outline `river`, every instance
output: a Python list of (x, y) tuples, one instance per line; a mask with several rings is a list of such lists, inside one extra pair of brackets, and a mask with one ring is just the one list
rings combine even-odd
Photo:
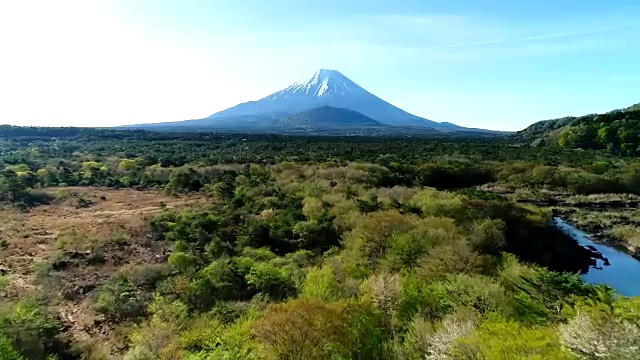
[(589, 283), (594, 284), (604, 284), (609, 286), (616, 290), (620, 295), (627, 296), (640, 296), (640, 262), (623, 250), (610, 246), (595, 242), (590, 239), (588, 234), (576, 228), (560, 218), (555, 218), (553, 223), (561, 230), (572, 237), (582, 246), (594, 248), (601, 253), (607, 261), (601, 259), (597, 259), (597, 265), (590, 268), (588, 272), (582, 275), (583, 279)]

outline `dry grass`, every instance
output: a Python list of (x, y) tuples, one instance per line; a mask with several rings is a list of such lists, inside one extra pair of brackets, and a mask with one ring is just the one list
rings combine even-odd
[[(120, 232), (133, 239), (145, 238), (148, 219), (165, 208), (181, 208), (205, 203), (206, 199), (200, 196), (182, 197), (171, 197), (159, 191), (138, 191), (131, 189), (114, 190), (97, 188), (83, 187), (69, 189), (77, 194), (92, 201), (91, 206), (79, 208), (67, 202), (36, 207), (25, 213), (9, 208), (0, 209), (0, 239), (6, 246), (0, 253), (0, 267), (13, 273), (26, 274), (31, 273), (31, 264), (36, 261), (49, 259), (54, 250), (66, 250), (58, 248), (60, 237), (73, 237), (78, 250), (84, 250), (96, 242), (101, 242), (111, 237), (114, 232)], [(62, 188), (53, 188), (46, 191), (54, 194)]]
[(566, 215), (571, 221), (584, 230), (593, 234), (595, 239), (607, 243), (611, 243), (621, 245), (626, 247), (632, 252), (636, 252), (640, 247), (640, 210), (634, 209), (611, 209), (605, 210), (579, 209)]
[(640, 247), (640, 227), (636, 226), (623, 225), (619, 226), (614, 226), (610, 231), (611, 234), (616, 237), (622, 239), (627, 242), (630, 246), (635, 247)]
[(590, 195), (579, 195), (571, 196), (567, 198), (567, 204), (584, 203), (596, 203), (627, 202), (631, 202), (631, 203), (640, 201), (640, 196), (632, 194), (594, 194)]
[(105, 336), (106, 328), (99, 325), (99, 319), (91, 309), (90, 299), (93, 291), (118, 271), (141, 264), (164, 262), (169, 250), (168, 244), (151, 240), (148, 235), (148, 220), (165, 208), (178, 209), (205, 205), (208, 200), (200, 195), (177, 197), (169, 196), (160, 191), (124, 189), (117, 190), (87, 187), (70, 188), (53, 188), (44, 190), (56, 196), (55, 204), (36, 207), (24, 213), (8, 207), (0, 209), (0, 268), (9, 280), (2, 291), (8, 296), (21, 296), (29, 292), (39, 293), (46, 298), (69, 328), (69, 336), (77, 341)]
[(480, 189), (496, 194), (505, 196), (512, 199), (517, 200), (524, 199), (533, 200), (556, 199), (565, 198), (570, 195), (565, 192), (543, 189), (526, 188), (507, 184), (490, 183), (480, 186)]

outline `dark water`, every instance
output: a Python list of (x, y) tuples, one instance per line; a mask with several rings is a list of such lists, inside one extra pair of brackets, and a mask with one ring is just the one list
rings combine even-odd
[(626, 296), (640, 296), (640, 262), (621, 249), (597, 243), (591, 240), (588, 234), (574, 227), (570, 224), (559, 218), (555, 218), (553, 223), (561, 230), (575, 239), (580, 245), (593, 247), (602, 254), (604, 258), (608, 260), (608, 264), (601, 259), (597, 259), (597, 265), (589, 269), (588, 273), (582, 275), (583, 279), (589, 283), (594, 284), (605, 284), (613, 288), (620, 294)]

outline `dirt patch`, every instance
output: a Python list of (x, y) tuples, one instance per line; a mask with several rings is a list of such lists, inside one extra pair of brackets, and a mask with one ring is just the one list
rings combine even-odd
[(98, 336), (103, 338), (112, 332), (91, 309), (92, 294), (106, 281), (117, 272), (143, 264), (165, 263), (169, 255), (169, 244), (152, 240), (149, 232), (148, 223), (151, 218), (165, 209), (178, 210), (183, 208), (204, 206), (208, 201), (202, 194), (177, 197), (167, 195), (161, 191), (124, 189), (118, 190), (88, 187), (64, 187), (44, 190), (57, 197), (53, 204), (36, 207), (24, 213), (8, 207), (0, 209), (0, 271), (10, 277), (10, 282), (4, 291), (6, 296), (18, 296), (34, 290), (41, 294), (58, 313), (67, 328), (68, 336), (75, 341), (89, 340)]

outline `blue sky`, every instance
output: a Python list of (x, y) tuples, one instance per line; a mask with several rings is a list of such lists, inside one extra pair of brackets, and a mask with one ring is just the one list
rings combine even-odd
[(330, 0), (320, 1), (286, 0), (112, 0), (70, 0), (46, 1), (24, 0), (0, 2), (0, 123), (27, 125), (99, 126), (201, 118), (241, 102), (258, 99), (284, 87), (319, 68), (337, 69), (371, 92), (411, 113), (433, 120), (489, 129), (518, 130), (540, 119), (607, 111), (640, 102), (640, 3), (635, 0), (451, 0), (443, 1), (421, 0)]

